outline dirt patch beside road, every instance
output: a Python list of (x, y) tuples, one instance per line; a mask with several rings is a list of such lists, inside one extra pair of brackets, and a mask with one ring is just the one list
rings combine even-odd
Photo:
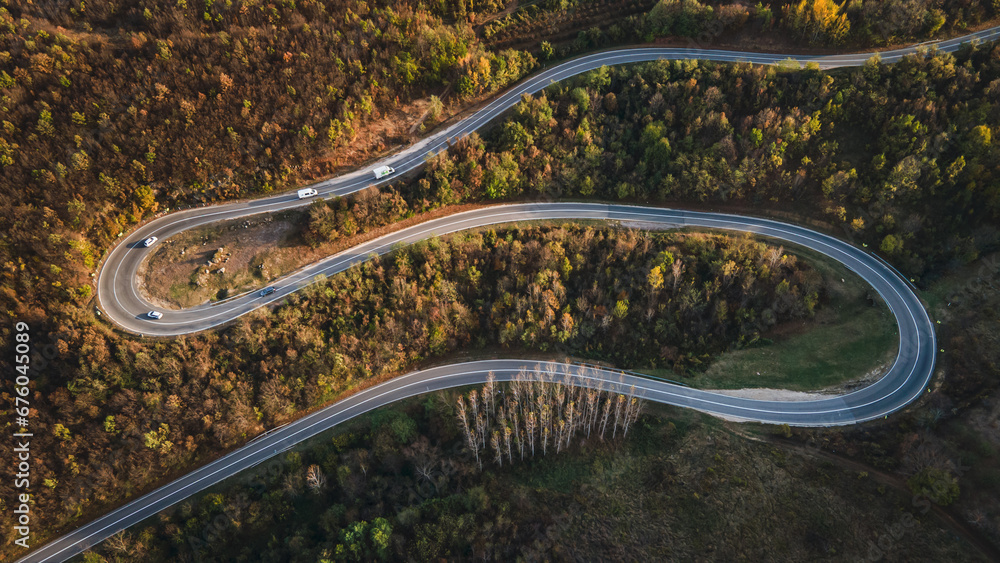
[(184, 232), (160, 241), (150, 256), (141, 266), (138, 273), (138, 286), (144, 297), (159, 308), (181, 309), (266, 287), (271, 282), (316, 261), (391, 232), (439, 217), (481, 207), (474, 204), (442, 208), (354, 236), (310, 246), (304, 235), (308, 225), (308, 209), (303, 209), (222, 222)]
[(146, 299), (163, 308), (185, 308), (261, 286), (267, 281), (295, 269), (299, 259), (308, 261), (311, 254), (300, 233), (306, 216), (306, 211), (289, 211), (278, 214), (228, 221), (184, 232), (162, 241), (139, 269), (140, 288)]
[(724, 389), (710, 390), (712, 392), (724, 395), (758, 400), (777, 401), (806, 401), (826, 399), (832, 396), (820, 393), (793, 391), (780, 389), (760, 388), (744, 388), (746, 389), (728, 390)]

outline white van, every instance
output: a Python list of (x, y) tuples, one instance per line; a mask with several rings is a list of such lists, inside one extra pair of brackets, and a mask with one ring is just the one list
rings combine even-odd
[(316, 196), (318, 193), (317, 189), (311, 188), (299, 189), (297, 193), (299, 199), (304, 199), (310, 197)]
[(396, 171), (392, 167), (386, 166), (381, 166), (374, 169), (373, 171), (375, 179), (380, 179), (390, 175)]

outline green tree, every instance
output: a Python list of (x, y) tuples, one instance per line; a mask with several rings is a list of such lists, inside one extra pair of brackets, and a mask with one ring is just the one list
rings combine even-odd
[(620, 320), (625, 318), (627, 316), (629, 307), (629, 300), (627, 299), (617, 300), (613, 313), (614, 317)]
[(884, 237), (881, 243), (880, 248), (883, 252), (890, 255), (894, 255), (901, 251), (903, 247), (903, 243), (901, 239), (893, 234), (889, 234)]
[(404, 84), (412, 84), (419, 78), (419, 69), (416, 62), (409, 52), (404, 52), (399, 55), (395, 56), (393, 61), (397, 75)]
[(588, 112), (590, 108), (590, 96), (586, 89), (581, 87), (576, 87), (570, 93), (570, 97), (577, 106), (581, 114)]
[(339, 560), (350, 561), (363, 561), (367, 552), (366, 539), (368, 524), (366, 521), (355, 521), (339, 531), (339, 542), (335, 549), (335, 554)]
[(372, 545), (374, 553), (379, 559), (387, 559), (389, 555), (389, 550), (392, 531), (392, 527), (390, 523), (387, 519), (379, 517), (373, 521), (370, 532)]
[(554, 48), (551, 43), (547, 41), (543, 41), (540, 45), (540, 49), (542, 56), (545, 60), (550, 60), (554, 57), (555, 53)]
[(515, 196), (520, 192), (520, 169), (510, 152), (502, 152), (499, 159), (493, 159), (486, 171), (484, 183), (487, 197), (491, 199), (498, 199)]
[(502, 150), (519, 152), (523, 151), (534, 143), (534, 139), (521, 123), (514, 121), (508, 121), (501, 127), (500, 140)]
[(443, 111), (443, 104), (439, 97), (435, 95), (432, 95), (429, 100), (428, 113), (428, 118), (433, 121), (436, 121), (441, 115)]
[(908, 484), (913, 494), (924, 497), (941, 506), (947, 506), (959, 497), (960, 490), (957, 478), (946, 470), (933, 467), (926, 467), (909, 479)]

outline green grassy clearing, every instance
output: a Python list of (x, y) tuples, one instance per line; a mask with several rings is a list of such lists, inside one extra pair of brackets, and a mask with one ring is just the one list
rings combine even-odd
[[(826, 296), (814, 318), (795, 323), (763, 336), (773, 342), (756, 347), (726, 352), (715, 359), (704, 372), (697, 372), (681, 379), (697, 388), (732, 389), (759, 387), (804, 391), (815, 390), (844, 383), (866, 375), (892, 362), (898, 348), (898, 333), (895, 321), (888, 309), (861, 278), (834, 260), (806, 249), (792, 248), (786, 250), (812, 265), (824, 277)], [(669, 370), (637, 368), (639, 372), (676, 379), (678, 375)], [(869, 293), (876, 298), (876, 305), (870, 304)]]

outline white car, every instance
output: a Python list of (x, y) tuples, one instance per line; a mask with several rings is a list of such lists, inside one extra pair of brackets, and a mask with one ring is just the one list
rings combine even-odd
[(306, 188), (298, 190), (297, 194), (299, 199), (303, 199), (315, 196), (319, 193), (315, 188)]
[(164, 316), (161, 312), (157, 311), (153, 310), (155, 311), (149, 311), (147, 314), (148, 317), (152, 319), (160, 319)]
[(381, 166), (374, 169), (373, 172), (375, 179), (380, 179), (390, 175), (396, 171), (392, 167), (386, 166)]
[(151, 236), (144, 241), (143, 244), (147, 248), (151, 246), (158, 240), (156, 236)]

